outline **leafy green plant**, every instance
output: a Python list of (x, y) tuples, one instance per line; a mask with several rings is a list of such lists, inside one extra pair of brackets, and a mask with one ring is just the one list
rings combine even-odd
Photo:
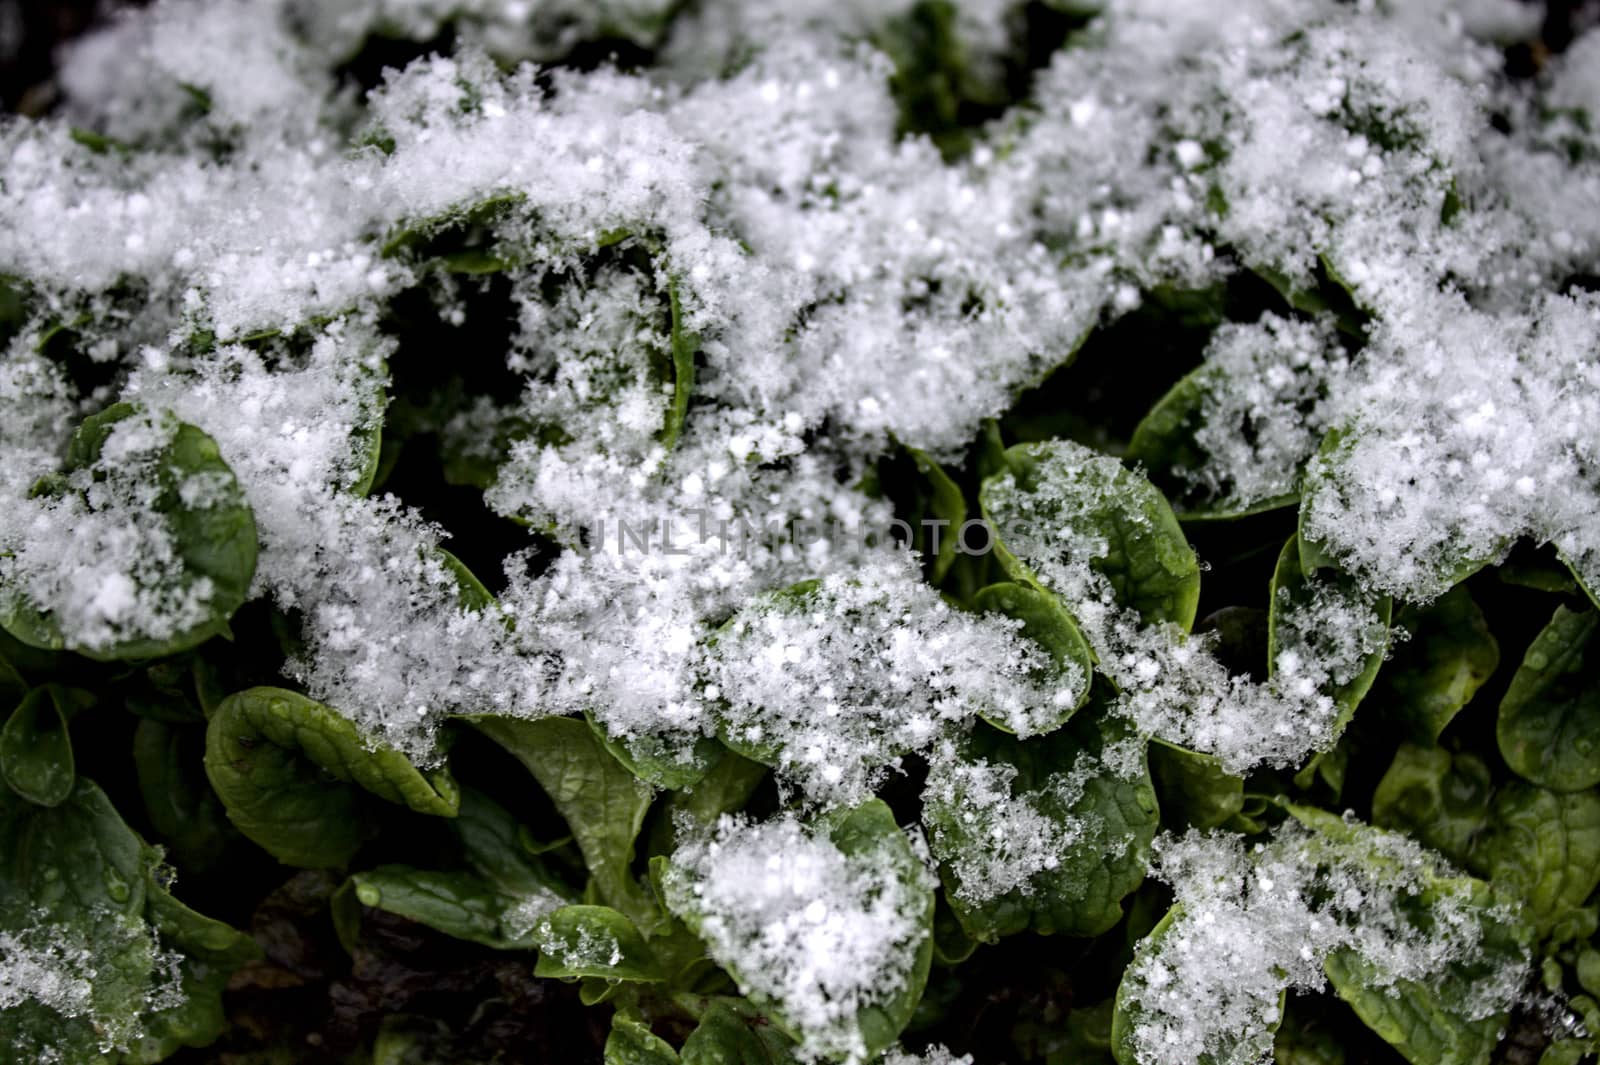
[(1257, 1065), (1574, 1065), (1600, 1050), (1600, 331), (1599, 34), (1532, 6), (1235, 0), (1190, 4), (541, 0), (541, 4), (173, 0), (100, 26), (65, 52), (50, 113), (0, 122), (0, 1038), (17, 1059), (50, 1064), (307, 1065)]

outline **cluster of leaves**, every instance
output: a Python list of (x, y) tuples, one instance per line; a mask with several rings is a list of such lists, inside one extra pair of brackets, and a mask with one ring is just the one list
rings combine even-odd
[[(177, 544), (178, 594), (204, 584), (206, 617), (177, 631), (69, 650), (56, 618), (21, 605), (0, 619), (0, 693), (14, 707), (0, 732), (0, 930), (49, 930), (55, 956), (88, 945), (87, 990), (0, 999), (0, 1039), (51, 1060), (401, 1063), (602, 1060), (608, 1065), (746, 1065), (813, 1060), (806, 1027), (735, 959), (711, 956), (715, 920), (668, 889), (683, 839), (733, 814), (760, 821), (799, 810), (831, 848), (891, 865), (922, 919), (890, 986), (855, 1017), (854, 1060), (899, 1061), (900, 1047), (942, 1046), (982, 1061), (1136, 1063), (1140, 1003), (1119, 987), (1136, 959), (1158, 948), (1181, 914), (1167, 886), (1147, 876), (1158, 832), (1218, 829), (1257, 841), (1291, 821), (1349, 851), (1391, 828), (1427, 845), (1464, 871), (1427, 887), (1464, 896), (1484, 915), (1486, 948), (1513, 963), (1531, 951), (1544, 993), (1517, 1010), (1477, 1016), (1463, 1002), (1473, 969), (1395, 983), (1350, 950), (1325, 959), (1331, 994), (1295, 994), (1279, 1012), (1273, 1046), (1282, 1062), (1475, 1063), (1514, 1053), (1560, 1065), (1593, 1053), (1600, 1012), (1600, 612), (1555, 552), (1523, 544), (1498, 566), (1462, 564), (1450, 591), (1429, 603), (1373, 602), (1376, 623), (1406, 634), (1332, 689), (1337, 744), (1296, 766), (1232, 774), (1219, 758), (1140, 735), (1114, 705), (1120, 693), (1107, 668), (1019, 736), (997, 717), (976, 724), (936, 758), (908, 755), (876, 799), (824, 814), (797, 805), (774, 775), (784, 752), (723, 725), (686, 759), (613, 737), (595, 717), (455, 716), (440, 734), (438, 764), (423, 766), (362, 734), (346, 715), (283, 686), (283, 664), (297, 654), (294, 618), (251, 595), (257, 528), (215, 443), (197, 426), (172, 424), (148, 498)], [(1088, 339), (1073, 361), (988, 425), (957, 466), (904, 447), (878, 463), (869, 488), (924, 538), (931, 518), (954, 530), (1088, 449), (1129, 460), (1053, 520), (1108, 546), (1092, 563), (1119, 610), (1181, 634), (1207, 634), (1233, 674), (1279, 672), (1285, 612), (1348, 578), (1300, 532), (1296, 493), (1238, 509), (1181, 505), (1204, 382), (1191, 373), (1206, 335), (1221, 323), (1353, 305), (1334, 277), (1310, 295), (1247, 274), (1224, 290), (1167, 294)], [(460, 557), (442, 556), (465, 610), (492, 612), (495, 598), (480, 579), (528, 532), (483, 508), (493, 461), (448, 450), (441, 426), (477, 397), (509, 401), (506, 381), (480, 381), (434, 358), (429, 328), (397, 300), (391, 407), (355, 493), (387, 490), (453, 530)], [(958, 609), (1016, 619), (1049, 671), (1088, 679), (1100, 664), (1088, 624), (1033, 544), (999, 539), (982, 551), (921, 538), (925, 577)], [(948, 5), (922, 4), (885, 46), (897, 61), (906, 123), (959, 152), (962, 128), (999, 106), (969, 84), (948, 39)], [(1002, 891), (976, 884), (971, 857), (996, 844), (939, 775), (975, 765), (1004, 767), (1009, 796), (1064, 832), (1062, 849)], [(394, 236), (388, 250), (425, 270), (491, 279), (465, 298), (467, 322), (483, 323), (506, 260), (476, 240), (492, 204)], [(695, 345), (668, 294), (654, 386), (671, 397), (658, 439), (670, 448), (692, 412)], [(99, 456), (115, 426), (140, 412), (122, 403), (85, 418), (42, 497), (95, 491)], [(1175, 355), (1147, 390), (1121, 385), (1119, 353), (1153, 334)], [(497, 446), (558, 428), (499, 426)], [(214, 488), (200, 507), (181, 488), (198, 477)], [(808, 582), (776, 595), (803, 604), (816, 588)], [(1064, 33), (1067, 15), (1039, 11), (1031, 17)], [(1122, 768), (1062, 779), (1113, 758)]]

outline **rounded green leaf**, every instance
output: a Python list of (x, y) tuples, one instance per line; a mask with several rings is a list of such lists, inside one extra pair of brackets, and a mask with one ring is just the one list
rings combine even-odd
[(1433, 743), (1499, 665), (1499, 648), (1484, 616), (1465, 585), (1459, 585), (1426, 607), (1403, 609), (1397, 620), (1398, 626), (1410, 633), (1410, 639), (1396, 645), (1378, 678), (1372, 699), (1416, 741)]
[(353, 724), (330, 708), (284, 689), (253, 688), (224, 699), (208, 722), (205, 769), (232, 822), (242, 833), (286, 864), (310, 867), (341, 866), (355, 853), (373, 826), (364, 809), (370, 794), (427, 815), (454, 817), (460, 800), (454, 782), (444, 772), (421, 773), (397, 750), (368, 747)]
[[(172, 897), (157, 869), (159, 857), (123, 821), (104, 793), (93, 783), (79, 777), (69, 798), (52, 808), (24, 802), (0, 789), (0, 850), (10, 857), (0, 865), (0, 928), (32, 949), (55, 952), (53, 965), (65, 965), (64, 980), (81, 980), (87, 995), (69, 1016), (25, 994), (0, 1011), (0, 1038), (16, 1060), (155, 1062), (184, 1045), (197, 1046), (214, 1040), (222, 1028), (221, 992), (233, 969), (258, 953), (250, 939), (225, 925), (199, 915)], [(153, 1009), (152, 995), (159, 992), (168, 1007)]]
[(1593, 790), (1562, 794), (1515, 780), (1508, 782), (1495, 797), (1487, 829), (1475, 847), (1469, 865), (1498, 885), (1514, 891), (1525, 901), (1536, 930), (1543, 936), (1565, 923), (1563, 919), (1586, 902), (1600, 883), (1600, 795)]
[(604, 1048), (603, 1065), (679, 1065), (679, 1055), (669, 1043), (652, 1033), (648, 1024), (635, 1014), (619, 1009), (612, 1017), (611, 1029)]
[[(1195, 434), (1202, 427), (1204, 404), (1213, 389), (1226, 386), (1227, 380), (1213, 365), (1202, 365), (1181, 378), (1150, 410), (1135, 428), (1125, 457), (1161, 474), (1163, 484), (1174, 484), (1186, 472), (1202, 469), (1209, 460), (1209, 454), (1196, 443)], [(1184, 522), (1229, 521), (1291, 506), (1298, 502), (1298, 493), (1292, 492), (1244, 502), (1227, 499), (1181, 498), (1177, 516)]]
[[(998, 614), (1022, 621), (1021, 634), (1045, 649), (1055, 664), (1056, 671), (1063, 681), (1076, 683), (1076, 697), (1053, 707), (1041, 719), (1034, 722), (1033, 733), (1048, 732), (1066, 722), (1088, 700), (1093, 672), (1093, 654), (1072, 617), (1054, 596), (1027, 585), (1006, 582), (985, 587), (974, 596), (973, 608), (981, 612)], [(986, 714), (984, 720), (1005, 731), (1013, 731), (1004, 722)]]
[(1244, 782), (1242, 778), (1225, 771), (1216, 756), (1198, 752), (1158, 739), (1151, 739), (1148, 749), (1148, 761), (1161, 809), (1171, 825), (1210, 829), (1224, 824), (1244, 808)]
[(1084, 562), (1109, 583), (1119, 604), (1138, 612), (1147, 623), (1170, 622), (1187, 631), (1193, 624), (1200, 591), (1200, 565), (1166, 499), (1143, 475), (1079, 444), (1059, 440), (1014, 446), (1005, 452), (1005, 471), (985, 479), (979, 495), (984, 517), (997, 541), (995, 554), (1011, 578), (1061, 594), (1066, 590), (1052, 586), (1052, 571)]
[(798, 1065), (799, 1060), (796, 1043), (750, 1003), (740, 999), (725, 998), (711, 1001), (701, 1014), (699, 1024), (683, 1044), (680, 1059), (683, 1065)]
[(46, 806), (55, 806), (66, 800), (73, 791), (75, 767), (67, 715), (61, 701), (59, 685), (50, 684), (31, 690), (0, 729), (0, 773), (12, 790), (32, 802)]
[(1403, 743), (1372, 796), (1372, 819), (1377, 826), (1403, 831), (1460, 865), (1467, 865), (1474, 843), (1488, 824), (1494, 789), (1488, 767), (1477, 756), (1464, 752), (1456, 754), (1434, 747)]
[[(19, 590), (9, 590), (0, 606), (0, 626), (24, 644), (45, 649), (70, 649), (99, 660), (141, 659), (176, 653), (227, 631), (228, 618), (246, 601), (258, 558), (255, 520), (235, 477), (209, 435), (168, 415), (148, 416), (132, 404), (119, 403), (85, 420), (71, 440), (64, 474), (42, 483), (36, 494), (82, 493), (87, 507), (94, 510), (102, 493), (84, 491), (88, 483), (150, 477), (136, 485), (142, 504), (159, 516), (179, 566), (179, 576), (157, 589), (139, 586), (137, 573), (128, 577), (127, 596), (150, 596), (165, 602), (201, 600), (205, 605), (205, 617), (178, 631), (151, 633), (140, 619), (116, 622), (111, 635), (86, 642), (64, 629), (51, 603), (35, 603)], [(171, 436), (147, 470), (130, 471), (117, 461), (102, 461), (103, 450), (120, 423), (144, 416)]]
[[(1334, 700), (1337, 710), (1332, 735), (1335, 740), (1344, 730), (1377, 677), (1388, 649), (1393, 606), (1390, 597), (1368, 595), (1354, 579), (1327, 565), (1309, 573), (1303, 566), (1298, 534), (1282, 548), (1270, 583), (1268, 633), (1268, 677), (1281, 674), (1284, 655), (1292, 651), (1300, 662), (1311, 659), (1334, 663), (1344, 671), (1331, 676), (1323, 693)], [(1369, 649), (1355, 662), (1346, 661), (1352, 653), (1337, 642), (1354, 638)], [(1323, 756), (1313, 757), (1312, 766)]]
[(661, 982), (665, 977), (653, 953), (636, 926), (623, 914), (609, 907), (593, 905), (571, 905), (557, 909), (543, 917), (531, 931), (540, 951), (534, 972), (537, 976), (566, 978), (595, 977), (610, 980)]
[(597, 737), (609, 753), (634, 776), (654, 786), (674, 791), (692, 786), (705, 777), (727, 751), (717, 740), (707, 737), (699, 737), (685, 750), (674, 749), (659, 737), (649, 736), (620, 739), (610, 736), (605, 727), (591, 712), (586, 711), (584, 716)]
[(653, 789), (630, 773), (609, 751), (586, 722), (572, 718), (556, 717), (531, 720), (484, 716), (469, 719), (474, 726), (520, 761), (544, 789), (572, 831), (600, 899), (626, 914), (637, 925), (654, 935), (660, 920), (659, 908), (631, 872), (635, 843), (654, 796)]
[[(952, 910), (968, 936), (988, 942), (1029, 929), (1042, 934), (1098, 936), (1122, 918), (1122, 899), (1142, 883), (1159, 817), (1155, 791), (1144, 765), (1133, 777), (1110, 771), (1099, 760), (1106, 745), (1129, 740), (1127, 728), (1114, 719), (1082, 715), (1051, 735), (1024, 741), (989, 730), (977, 730), (960, 746), (957, 764), (932, 767), (922, 815)], [(987, 785), (997, 773), (1009, 778), (1008, 795), (998, 802), (965, 784), (973, 772)], [(1032, 828), (1036, 817), (1052, 829)]]
[(1500, 704), (1497, 728), (1498, 749), (1511, 769), (1530, 782), (1561, 791), (1577, 791), (1600, 784), (1600, 639), (1595, 634), (1600, 625), (1600, 612), (1591, 609), (1575, 612), (1562, 605), (1529, 647)]

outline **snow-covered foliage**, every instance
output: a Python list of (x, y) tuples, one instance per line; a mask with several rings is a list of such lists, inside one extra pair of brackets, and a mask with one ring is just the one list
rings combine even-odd
[[(1108, 1048), (1126, 1065), (1261, 1060), (1281, 1032), (1283, 993), (1335, 989), (1410, 1060), (1479, 1061), (1520, 995), (1530, 956), (1493, 938), (1522, 919), (1511, 904), (1404, 836), (1303, 821), (1303, 801), (1343, 810), (1348, 759), (1438, 737), (1498, 663), (1496, 638), (1447, 592), (1520, 550), (1542, 561), (1499, 575), (1563, 601), (1504, 695), (1496, 742), (1511, 771), (1561, 797), (1590, 790), (1592, 694), (1560, 687), (1594, 667), (1584, 605), (1600, 575), (1600, 25), (1514, 78), (1502, 47), (1540, 33), (1540, 11), (1511, 0), (1112, 0), (1096, 5), (989, 0), (169, 0), (110, 18), (62, 52), (53, 112), (0, 122), (0, 627), (27, 653), (0, 672), (27, 699), (0, 736), (0, 774), (26, 802), (54, 811), (73, 789), (71, 684), (170, 727), (204, 728), (207, 779), (268, 780), (256, 805), (206, 792), (245, 838), (294, 864), (349, 865), (393, 817), (453, 819), (447, 870), (382, 868), (427, 884), (357, 898), (491, 949), (539, 947), (559, 976), (665, 986), (617, 1000), (641, 1046), (661, 1016), (812, 1060), (973, 1065), (932, 1042), (923, 1057), (896, 1046), (927, 984), (940, 886), (960, 947), (1024, 931), (1109, 935), (1149, 866), (1177, 900), (1125, 973)], [(0, 925), (0, 1013), (31, 1003), (102, 1029), (105, 1052), (153, 1054), (138, 1026), (100, 1018), (89, 950), (22, 908)], [(510, 752), (548, 792), (572, 839), (541, 850), (511, 814), (462, 806), (453, 746), (472, 728)], [(1356, 713), (1405, 634), (1415, 660), (1363, 717), (1391, 715), (1394, 743), (1350, 740)], [(1396, 1001), (1445, 1016), (1436, 1044), (1405, 1043), (1379, 1015)], [(551, 930), (569, 896), (616, 919)], [(238, 732), (222, 687), (271, 707)], [(1422, 986), (1443, 970), (1475, 974), (1446, 1002)], [(182, 774), (140, 766), (144, 801)], [(1475, 842), (1450, 859), (1495, 881)], [(299, 849), (288, 809), (325, 836)], [(72, 655), (125, 665), (75, 674)]]

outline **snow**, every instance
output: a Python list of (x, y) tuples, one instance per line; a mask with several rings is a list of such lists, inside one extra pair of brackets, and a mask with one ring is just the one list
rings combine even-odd
[[(1249, 504), (1305, 487), (1305, 534), (1362, 584), (1358, 595), (1315, 597), (1272, 678), (1231, 677), (1208, 643), (1131, 617), (1094, 580), (1095, 543), (1066, 542), (1040, 574), (1070, 605), (1138, 731), (1216, 754), (1229, 769), (1292, 765), (1336, 738), (1336, 688), (1378, 644), (1362, 609), (1381, 593), (1424, 602), (1522, 537), (1556, 545), (1592, 587), (1600, 583), (1597, 297), (1567, 283), (1600, 263), (1597, 31), (1528, 85), (1508, 82), (1496, 41), (1530, 31), (1525, 11), (1499, 1), (1337, 4), (1313, 0), (1113, 3), (1038, 73), (1030, 93), (948, 160), (925, 138), (903, 135), (881, 42), (907, 3), (706, 3), (674, 19), (654, 0), (504, 4), (426, 0), (174, 0), (115, 20), (65, 53), (58, 114), (0, 124), (0, 268), (25, 309), (0, 363), (0, 572), (4, 595), (49, 605), (81, 646), (174, 632), (206, 614), (204, 583), (172, 596), (170, 540), (134, 497), (148, 450), (106, 460), (93, 502), (30, 496), (81, 418), (125, 397), (213, 436), (257, 517), (262, 553), (253, 591), (300, 618), (305, 642), (288, 675), (379, 740), (428, 761), (439, 724), (454, 713), (591, 713), (613, 736), (682, 751), (716, 731), (777, 746), (783, 784), (820, 807), (859, 801), (910, 752), (930, 753), (984, 715), (1026, 734), (1090, 678), (1043, 674), (1012, 626), (947, 607), (905, 560), (887, 561), (849, 535), (765, 538), (748, 529), (885, 529), (891, 508), (859, 485), (896, 440), (954, 464), (983, 423), (1067, 360), (1090, 331), (1138, 307), (1152, 289), (1201, 290), (1253, 269), (1303, 293), (1319, 281), (1346, 287), (1359, 322), (1280, 310), (1217, 329), (1203, 353), (1202, 464), (1180, 473), (1215, 505)], [(467, 610), (443, 555), (447, 534), (398, 499), (362, 497), (392, 358), (477, 359), (519, 381), (517, 395), (469, 398), (440, 429), (449, 446), (496, 469), (485, 501), (558, 547), (511, 554), (499, 603)], [(507, 284), (515, 310), (503, 350), (415, 353), (396, 343), (393, 300), (418, 294), (458, 323), (480, 285)], [(372, 33), (433, 42), (448, 24), (458, 43), (385, 73), (365, 94), (335, 73)], [(994, 78), (1016, 4), (959, 4), (954, 33), (978, 80)], [(671, 295), (698, 347), (691, 407), (679, 440), (666, 447)], [(659, 53), (642, 71), (561, 66), (558, 61), (599, 26)], [(497, 282), (450, 272), (426, 248), (474, 229), (482, 250), (507, 264)], [(775, 592), (809, 578), (822, 582), (811, 608), (780, 607)], [(98, 373), (82, 388), (54, 352), (64, 345)], [(85, 144), (77, 125), (117, 143)], [(201, 504), (216, 485), (183, 486)]]
[[(1213, 652), (1214, 635), (1190, 635), (1171, 622), (1149, 621), (1119, 598), (1110, 580), (1093, 566), (1111, 550), (1096, 514), (1125, 506), (1119, 461), (1077, 444), (1057, 441), (1045, 447), (1025, 491), (1011, 472), (993, 479), (985, 488), (986, 513), (1003, 542), (1073, 614), (1096, 657), (1098, 670), (1119, 690), (1113, 707), (1143, 734), (1216, 756), (1227, 771), (1241, 774), (1260, 764), (1287, 766), (1300, 763), (1310, 753), (1329, 748), (1337, 738), (1339, 707), (1332, 693), (1359, 673), (1367, 656), (1385, 648), (1386, 629), (1373, 613), (1373, 598), (1367, 592), (1326, 584), (1284, 609), (1279, 628), (1279, 669), (1270, 679), (1233, 674)], [(1147, 516), (1127, 514), (1128, 525), (1148, 535), (1153, 529)]]
[(1230, 834), (1163, 835), (1156, 840), (1153, 872), (1173, 888), (1175, 917), (1161, 935), (1143, 941), (1125, 977), (1121, 999), (1131, 1012), (1130, 1049), (1140, 1065), (1177, 1065), (1203, 1054), (1216, 1061), (1242, 1065), (1263, 1060), (1271, 1053), (1283, 991), (1315, 992), (1326, 986), (1323, 964), (1334, 951), (1350, 951), (1371, 967), (1379, 989), (1406, 980), (1432, 985), (1455, 967), (1488, 962), (1456, 1007), (1468, 1021), (1491, 1016), (1512, 1006), (1525, 975), (1525, 958), (1493, 962), (1481, 949), (1484, 924), (1495, 917), (1476, 910), (1462, 880), (1440, 888), (1437, 878), (1452, 875), (1433, 855), (1405, 837), (1358, 828), (1362, 834), (1344, 838), (1303, 828), (1291, 820), (1279, 827), (1266, 842), (1250, 845)]
[(756, 824), (724, 816), (711, 831), (689, 839), (676, 852), (663, 883), (667, 905), (676, 913), (700, 915), (700, 931), (714, 960), (737, 973), (743, 992), (774, 1003), (801, 1038), (801, 1050), (809, 1060), (823, 1056), (855, 1063), (865, 1060), (865, 1047), (855, 1017), (862, 1008), (885, 1004), (905, 986), (917, 945), (925, 934), (924, 892), (931, 888), (932, 874), (894, 854), (889, 842), (847, 857), (822, 834), (787, 816)]

